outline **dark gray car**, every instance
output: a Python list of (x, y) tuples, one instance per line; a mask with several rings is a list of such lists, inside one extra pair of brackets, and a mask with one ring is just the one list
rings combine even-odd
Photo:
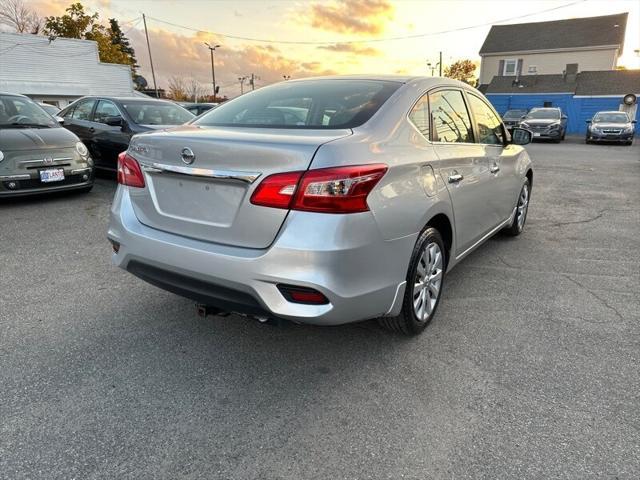
[(64, 190), (74, 190), (89, 191), (93, 184), (93, 162), (85, 146), (76, 135), (62, 127), (55, 119), (29, 98), (21, 95), (0, 93), (0, 197), (32, 194)]
[(521, 127), (531, 131), (534, 139), (549, 139), (558, 143), (565, 139), (567, 123), (567, 117), (560, 108), (554, 107), (532, 108), (519, 125)]
[(634, 137), (636, 121), (630, 119), (626, 112), (618, 111), (604, 111), (597, 112), (591, 120), (587, 120), (587, 124), (586, 143), (597, 142), (621, 142), (627, 145), (631, 145)]

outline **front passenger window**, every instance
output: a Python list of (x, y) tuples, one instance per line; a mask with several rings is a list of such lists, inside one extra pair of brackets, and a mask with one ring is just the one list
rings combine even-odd
[(504, 135), (500, 119), (496, 116), (492, 110), (483, 100), (472, 94), (468, 94), (469, 101), (478, 130), (478, 143), (494, 145), (504, 145)]
[(461, 91), (457, 90), (442, 90), (429, 94), (429, 98), (431, 117), (431, 138), (433, 142), (454, 143), (473, 143), (474, 139), (469, 114)]

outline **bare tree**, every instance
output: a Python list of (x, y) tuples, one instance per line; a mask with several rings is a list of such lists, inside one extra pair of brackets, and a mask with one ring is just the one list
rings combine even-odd
[(179, 76), (175, 75), (168, 78), (169, 95), (173, 100), (178, 101), (187, 101), (187, 87), (183, 78)]
[(19, 33), (27, 33), (38, 34), (42, 27), (42, 20), (35, 11), (26, 6), (23, 0), (0, 0), (0, 24), (6, 25), (14, 29)]
[(193, 77), (190, 77), (185, 80), (185, 92), (189, 100), (197, 103), (201, 97), (203, 97), (205, 93), (205, 89), (203, 87), (198, 81), (198, 80)]

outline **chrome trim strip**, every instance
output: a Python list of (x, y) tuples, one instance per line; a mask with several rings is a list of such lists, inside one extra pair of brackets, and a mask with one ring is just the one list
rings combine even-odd
[(261, 173), (257, 172), (236, 171), (228, 170), (219, 170), (162, 164), (154, 162), (139, 162), (141, 166), (146, 172), (157, 173), (167, 172), (193, 176), (219, 179), (238, 180), (250, 184), (260, 177)]
[(492, 236), (511, 222), (515, 216), (517, 207), (513, 209), (511, 216), (491, 230), (475, 243), (460, 254), (455, 257), (456, 262), (460, 260), (474, 249)]
[(89, 168), (85, 168), (75, 169), (71, 171), (71, 174), (75, 174), (83, 172), (90, 171), (91, 170), (90, 166)]
[(32, 177), (28, 174), (22, 174), (18, 175), (14, 175), (0, 176), (0, 180), (18, 180), (29, 179)]
[[(23, 161), (19, 162), (20, 165), (41, 164), (45, 164), (44, 159), (41, 159), (37, 160), (31, 160)], [(65, 161), (72, 161), (74, 157), (57, 157), (59, 158), (54, 158), (53, 157), (52, 162)], [(45, 165), (49, 165), (51, 164), (47, 164)]]

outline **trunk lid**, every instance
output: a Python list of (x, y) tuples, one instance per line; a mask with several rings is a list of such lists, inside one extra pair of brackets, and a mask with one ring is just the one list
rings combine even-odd
[[(287, 210), (257, 206), (250, 203), (251, 194), (262, 179), (274, 173), (306, 170), (320, 145), (351, 134), (351, 130), (283, 130), (256, 128), (226, 128), (193, 126), (189, 125), (166, 131), (145, 133), (134, 136), (128, 151), (142, 166), (145, 179), (145, 188), (130, 188), (130, 194), (136, 216), (145, 225), (164, 231), (206, 241), (250, 248), (266, 248), (272, 243), (287, 215)], [(189, 149), (185, 162), (182, 158), (183, 149)], [(195, 157), (190, 164), (190, 152)]]

